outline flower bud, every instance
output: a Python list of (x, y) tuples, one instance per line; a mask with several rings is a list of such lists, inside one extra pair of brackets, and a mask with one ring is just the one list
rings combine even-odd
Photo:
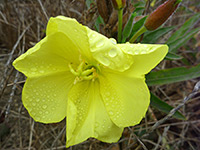
[(113, 7), (118, 10), (124, 8), (126, 4), (126, 0), (112, 0)]
[(147, 28), (145, 29), (152, 31), (150, 30), (154, 30), (156, 29), (164, 23), (172, 14), (176, 9), (178, 6), (178, 4), (183, 0), (169, 0), (167, 1), (163, 4), (158, 7), (155, 11), (148, 16), (144, 25)]

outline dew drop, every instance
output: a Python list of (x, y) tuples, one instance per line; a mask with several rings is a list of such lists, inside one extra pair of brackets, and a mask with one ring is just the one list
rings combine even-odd
[(106, 96), (110, 96), (110, 92), (107, 91), (105, 94)]
[(99, 56), (99, 61), (105, 66), (111, 65), (110, 64), (110, 62), (108, 58), (104, 56)]
[(144, 54), (148, 53), (145, 51), (147, 50), (143, 50), (139, 53)]
[(130, 66), (131, 65), (126, 64), (123, 66), (126, 71)]
[(127, 50), (128, 55), (129, 54), (133, 54), (133, 52), (130, 48), (129, 50)]
[(117, 56), (117, 49), (116, 48), (112, 48), (108, 53), (109, 56), (112, 57), (113, 57)]
[(31, 71), (37, 71), (37, 68), (33, 68), (35, 67), (31, 68)]
[(110, 113), (108, 114), (113, 115), (113, 112), (111, 111), (108, 112)]
[(103, 46), (104, 44), (104, 42), (103, 41), (99, 41), (98, 43), (97, 41), (96, 47), (99, 48)]
[(44, 70), (41, 70), (38, 72), (43, 73), (44, 73)]
[(138, 50), (137, 50), (133, 53), (138, 54), (141, 52)]
[(43, 105), (42, 108), (45, 109), (47, 108), (47, 105)]
[(116, 40), (114, 38), (110, 38), (110, 42), (114, 44), (117, 44)]

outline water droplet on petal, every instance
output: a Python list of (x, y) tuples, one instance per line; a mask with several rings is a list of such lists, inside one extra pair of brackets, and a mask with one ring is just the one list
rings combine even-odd
[(133, 52), (130, 48), (129, 50), (127, 50), (128, 55), (129, 54), (133, 54)]
[(103, 41), (99, 41), (98, 43), (97, 41), (96, 47), (99, 48), (103, 46), (104, 44), (104, 42)]
[(109, 39), (111, 43), (116, 44), (117, 44), (116, 40), (113, 38), (111, 38)]
[(138, 50), (137, 50), (133, 53), (138, 54), (141, 52)]
[(126, 64), (123, 66), (125, 70), (129, 69), (130, 65)]
[(42, 108), (45, 109), (47, 108), (47, 105), (43, 105)]
[(44, 70), (41, 70), (38, 72), (43, 73), (44, 73)]
[(110, 64), (110, 62), (108, 58), (104, 56), (99, 56), (99, 61), (105, 66), (111, 65)]
[(37, 68), (32, 67), (31, 70), (32, 71), (37, 71)]
[(108, 53), (108, 54), (110, 57), (114, 57), (117, 56), (117, 52), (118, 52), (116, 48), (112, 48)]
[(108, 112), (110, 113), (108, 114), (113, 115), (113, 112), (111, 111)]
[(106, 96), (110, 96), (110, 92), (107, 91), (105, 94)]

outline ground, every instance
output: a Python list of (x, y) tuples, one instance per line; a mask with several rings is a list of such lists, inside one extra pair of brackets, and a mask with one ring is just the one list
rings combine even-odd
[[(44, 124), (34, 121), (29, 115), (27, 111), (24, 107), (21, 100), (21, 93), (25, 79), (24, 75), (18, 72), (11, 66), (14, 59), (36, 43), (45, 36), (45, 31), (46, 25), (50, 16), (62, 15), (76, 18), (80, 22), (94, 29), (95, 20), (99, 16), (95, 1), (88, 7), (84, 0), (21, 0), (0, 0), (0, 80), (1, 84), (0, 93), (0, 149), (4, 150), (19, 149), (37, 150), (52, 149), (65, 149), (65, 120), (55, 124)], [(195, 150), (200, 149), (200, 94), (196, 94), (193, 98), (188, 101), (179, 111), (186, 116), (187, 120), (180, 120), (171, 118), (162, 124), (158, 126), (155, 130), (145, 137), (140, 136), (143, 131), (151, 130), (153, 125), (159, 120), (163, 118), (166, 114), (162, 113), (154, 108), (150, 107), (146, 116), (139, 125), (125, 129), (119, 142), (110, 144), (104, 143), (92, 138), (78, 145), (68, 148), (71, 150), (83, 150), (87, 149), (92, 150), (103, 150), (154, 149), (161, 149), (166, 150), (170, 149), (181, 150)], [(174, 107), (179, 106), (185, 97), (191, 93), (195, 85), (200, 79), (199, 77), (194, 79), (160, 86), (154, 86), (150, 87), (151, 91), (167, 103)], [(198, 0), (181, 2), (181, 10), (177, 11), (165, 24), (167, 26), (176, 25), (175, 31), (179, 27), (192, 15), (200, 11), (200, 6)], [(186, 61), (193, 65), (200, 63), (200, 33), (198, 32), (192, 39), (187, 42), (186, 46), (179, 48), (179, 54), (184, 57)], [(108, 24), (100, 26), (100, 32), (109, 37), (116, 36), (116, 18), (114, 17)], [(165, 60), (155, 70), (185, 66), (188, 66), (178, 59), (173, 61)], [(156, 1), (155, 6), (149, 8), (144, 14), (149, 13), (164, 1)], [(162, 44), (174, 31), (159, 40)], [(195, 51), (195, 56), (188, 55), (186, 50)], [(194, 27), (198, 27), (199, 19)], [(125, 12), (132, 11), (126, 8)], [(126, 5), (130, 5), (130, 0)]]

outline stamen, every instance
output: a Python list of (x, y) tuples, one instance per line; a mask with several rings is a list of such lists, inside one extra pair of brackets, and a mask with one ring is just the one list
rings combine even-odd
[(86, 70), (81, 73), (81, 75), (86, 76), (87, 76), (93, 73), (95, 70), (96, 69), (92, 68), (87, 70)]
[(77, 72), (81, 74), (82, 71), (85, 64), (85, 63), (84, 59), (80, 64), (77, 69)]
[(75, 71), (71, 65), (70, 63), (69, 65), (68, 65), (71, 72), (73, 74), (76, 76), (80, 75)]
[(81, 62), (75, 71), (74, 68), (73, 69), (72, 64), (69, 64), (69, 68), (72, 74), (74, 74), (76, 76), (74, 82), (74, 84), (83, 80), (90, 80), (95, 81), (95, 79), (96, 79), (98, 75), (96, 71), (97, 71), (95, 67), (92, 65), (87, 64), (85, 61), (81, 61)]

